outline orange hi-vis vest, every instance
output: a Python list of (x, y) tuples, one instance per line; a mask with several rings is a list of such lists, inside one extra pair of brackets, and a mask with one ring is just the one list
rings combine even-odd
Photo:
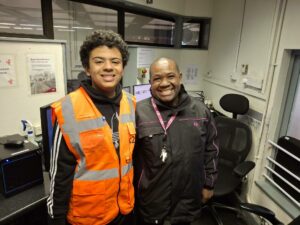
[(61, 100), (53, 104), (54, 118), (56, 117), (64, 138), (69, 149), (76, 158), (77, 164), (74, 176), (72, 193), (71, 194), (67, 219), (73, 225), (103, 225), (110, 222), (120, 213), (125, 215), (131, 212), (134, 206), (133, 170), (132, 165), (132, 156), (135, 140), (135, 97), (122, 91), (122, 97), (120, 102), (119, 125), (120, 150), (118, 155), (113, 143), (112, 130), (105, 119), (98, 110), (82, 87), (71, 93)]

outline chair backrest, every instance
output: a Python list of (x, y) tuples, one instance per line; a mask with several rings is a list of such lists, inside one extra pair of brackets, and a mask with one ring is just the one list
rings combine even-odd
[(249, 101), (245, 96), (237, 94), (227, 94), (223, 96), (222, 96), (219, 102), (220, 105), (225, 111), (233, 113), (233, 118), (237, 118), (237, 115), (240, 114), (242, 115), (248, 112), (249, 108)]
[(252, 143), (252, 133), (250, 127), (246, 124), (238, 120), (231, 118), (219, 116), (215, 118), (218, 133), (220, 150), (219, 155), (219, 159), (220, 163), (226, 163), (232, 165), (230, 166), (235, 166), (246, 159), (247, 156), (251, 149)]

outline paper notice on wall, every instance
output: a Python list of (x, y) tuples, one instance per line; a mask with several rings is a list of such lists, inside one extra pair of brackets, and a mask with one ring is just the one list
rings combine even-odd
[(193, 85), (197, 84), (198, 78), (198, 66), (194, 65), (188, 65), (186, 68), (185, 73), (183, 75), (183, 83), (186, 84), (193, 84)]
[(138, 48), (137, 51), (137, 68), (141, 68), (141, 67), (145, 68), (149, 68), (154, 59), (154, 50), (149, 48)]
[(27, 56), (28, 63), (28, 67), (30, 82), (31, 95), (37, 94), (46, 93), (56, 92), (56, 84), (55, 71), (54, 56), (49, 54), (32, 54)]
[(13, 56), (11, 55), (0, 55), (0, 87), (6, 87), (15, 86), (16, 84), (16, 80), (15, 65), (15, 61)]

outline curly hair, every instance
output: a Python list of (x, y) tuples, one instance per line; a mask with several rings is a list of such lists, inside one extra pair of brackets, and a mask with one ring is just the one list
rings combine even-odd
[(116, 33), (110, 30), (96, 30), (98, 31), (94, 31), (91, 35), (87, 36), (85, 40), (80, 48), (80, 55), (82, 66), (85, 68), (89, 68), (89, 57), (92, 50), (100, 46), (106, 46), (110, 48), (117, 48), (120, 52), (122, 56), (123, 66), (124, 68), (129, 60), (129, 56), (128, 47), (126, 43), (119, 34)]

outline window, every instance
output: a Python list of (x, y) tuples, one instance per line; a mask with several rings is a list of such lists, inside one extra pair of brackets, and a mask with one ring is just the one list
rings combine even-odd
[[(51, 10), (49, 10), (48, 4), (46, 0), (2, 0), (0, 10), (0, 36), (21, 37), (25, 37), (42, 38), (46, 37), (48, 38), (52, 38), (51, 32), (52, 28), (51, 29), (52, 24), (49, 21), (49, 13), (51, 19)], [(45, 22), (43, 25), (43, 20)]]
[(163, 19), (152, 17), (144, 16), (136, 14), (130, 13), (125, 13), (125, 40), (129, 43), (138, 44), (170, 46), (174, 46), (174, 40), (175, 22), (170, 20)]
[(92, 30), (103, 29), (108, 29), (112, 30), (116, 32), (118, 31), (118, 15), (116, 10), (113, 10), (94, 5), (79, 3), (66, 0), (59, 1), (55, 1), (52, 3), (53, 11), (53, 22), (55, 34), (58, 36), (62, 35), (64, 37), (66, 36), (65, 33), (74, 33), (78, 36), (85, 36), (87, 32), (91, 32)]
[[(210, 29), (210, 18), (187, 18), (180, 15), (148, 7), (144, 7), (136, 3), (124, 1), (90, 0), (86, 1), (74, 0), (55, 0), (51, 1), (45, 0), (2, 0), (0, 11), (0, 36), (17, 37), (43, 38), (69, 40), (76, 42), (80, 42), (85, 35), (95, 29), (110, 29), (121, 34), (128, 43), (141, 45), (190, 48), (207, 49)], [(72, 64), (78, 64), (78, 60), (76, 59)]]
[[(265, 183), (257, 182), (260, 187), (276, 202), (285, 209), (289, 209), (285, 211), (292, 217), (295, 217), (300, 211), (300, 125), (299, 121), (300, 109), (300, 54), (296, 54), (292, 66), (292, 70), (289, 83), (287, 89), (285, 104), (282, 105), (282, 121), (277, 141), (268, 140), (270, 141), (272, 153), (267, 158), (265, 166), (265, 170), (263, 175)], [(270, 194), (271, 190), (276, 194), (276, 197)]]
[(210, 23), (210, 19), (194, 20), (196, 19), (186, 19), (182, 27), (182, 33), (181, 46), (184, 48), (198, 48), (207, 49), (208, 47), (209, 37)]
[(112, 31), (118, 32), (118, 11), (112, 9), (101, 7), (97, 5), (92, 5), (69, 1), (67, 0), (61, 0), (57, 1), (52, 1), (53, 15), (53, 19), (54, 35), (55, 39), (62, 40), (66, 40), (69, 51), (67, 53), (67, 59), (71, 61), (67, 63), (71, 68), (67, 69), (73, 73), (67, 77), (77, 78), (78, 73), (82, 70), (79, 53), (80, 47), (88, 34), (91, 34), (93, 30), (104, 29), (114, 30)]
[(183, 26), (182, 47), (183, 46), (198, 46), (199, 40), (200, 28), (200, 24), (198, 23), (184, 23)]

